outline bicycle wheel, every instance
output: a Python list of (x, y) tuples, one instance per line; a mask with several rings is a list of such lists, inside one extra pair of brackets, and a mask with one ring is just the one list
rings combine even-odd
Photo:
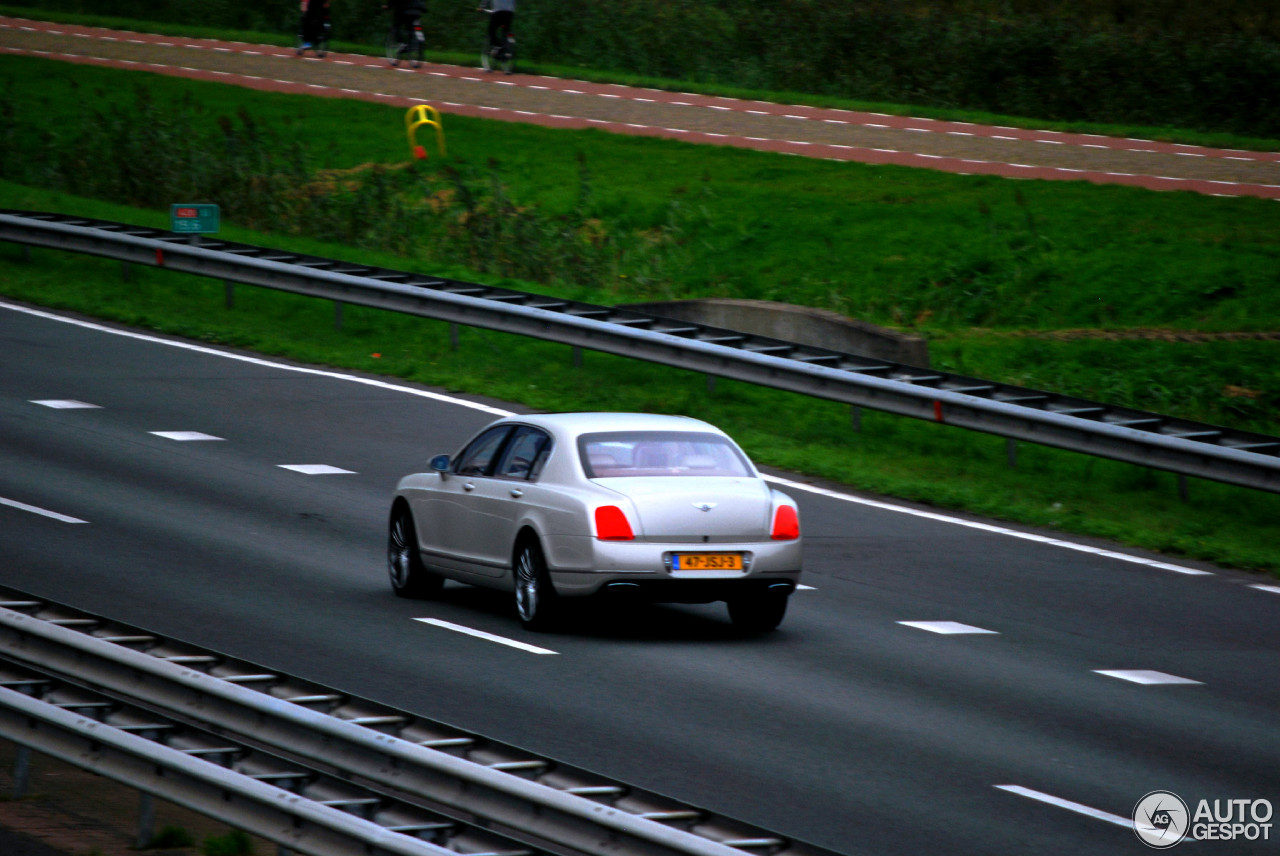
[(412, 67), (417, 69), (423, 64), (425, 40), (425, 36), (422, 28), (420, 24), (415, 24), (410, 35), (411, 41), (408, 49)]
[(512, 74), (515, 63), (515, 39), (513, 35), (507, 34), (503, 46), (500, 51), (498, 56), (499, 64), (504, 74)]
[(385, 53), (386, 57), (392, 66), (398, 66), (400, 61), (404, 54), (406, 46), (400, 39), (396, 27), (393, 23), (388, 32), (385, 44)]

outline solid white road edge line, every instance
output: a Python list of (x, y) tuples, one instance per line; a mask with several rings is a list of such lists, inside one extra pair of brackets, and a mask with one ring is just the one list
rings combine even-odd
[(1133, 825), (1131, 818), (1126, 818), (1024, 787), (1015, 785), (994, 785), (997, 789), (1022, 796), (1072, 811), (1090, 817), (1132, 829)]
[[(330, 371), (289, 365), (261, 358), (228, 352), (209, 347), (111, 327), (1, 301), (0, 308), (107, 333), (184, 349), (195, 352), (237, 360), (255, 365), (350, 381), (383, 389), (402, 392), (499, 416), (514, 416), (514, 412), (450, 396), (388, 382)], [(1208, 572), (1025, 532), (844, 494), (773, 476), (765, 475), (766, 480), (791, 488), (881, 509), (981, 530), (1118, 560), (1188, 575), (1213, 575)]]
[(415, 621), (439, 627), (525, 651), (541, 655), (554, 655), (558, 652), (499, 636), (482, 631), (434, 618), (414, 618)]
[(260, 366), (350, 381), (384, 389), (393, 390), (501, 416), (512, 415), (512, 412), (455, 397), (376, 380), (336, 372), (289, 365), (262, 358), (229, 352), (205, 346), (110, 327), (105, 325), (62, 316), (48, 312), (0, 301), (0, 309), (6, 309), (102, 332), (153, 343), (165, 345), (203, 354), (222, 357)]
[(9, 499), (0, 497), (0, 505), (8, 506), (17, 509), (37, 514), (67, 523), (74, 523), (79, 524), (88, 522), (83, 520)]
[(900, 506), (841, 493), (801, 483), (775, 476), (765, 475), (764, 479), (786, 487), (884, 510), (907, 514), (926, 519), (953, 524), (988, 532), (1082, 552), (1090, 554), (1188, 575), (1212, 575), (1212, 572), (1190, 568), (1041, 535), (963, 519), (932, 512)]

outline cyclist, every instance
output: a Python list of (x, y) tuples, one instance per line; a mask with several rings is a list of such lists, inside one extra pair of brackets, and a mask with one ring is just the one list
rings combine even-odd
[[(419, 23), (426, 10), (426, 0), (387, 0), (383, 8), (389, 10), (392, 16), (392, 39), (398, 46), (395, 52), (396, 57), (402, 56), (408, 48), (411, 39), (423, 40), (423, 35)], [(414, 52), (421, 59), (421, 45), (417, 45)]]
[(512, 32), (516, 5), (516, 0), (485, 0), (477, 7), (478, 11), (490, 10), (488, 33), (490, 49), (490, 54), (496, 56), (501, 49), (508, 35)]
[(323, 32), (329, 21), (329, 0), (300, 0), (301, 21), (300, 26), (299, 52), (311, 49), (322, 41)]

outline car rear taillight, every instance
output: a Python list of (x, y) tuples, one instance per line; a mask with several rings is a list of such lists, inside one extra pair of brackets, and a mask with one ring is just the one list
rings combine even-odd
[(602, 506), (597, 508), (595, 512), (596, 536), (599, 540), (618, 541), (634, 540), (634, 536), (628, 520), (622, 510), (616, 506)]
[(798, 538), (800, 534), (798, 516), (795, 507), (783, 505), (777, 508), (774, 515), (771, 534), (771, 540), (793, 540)]

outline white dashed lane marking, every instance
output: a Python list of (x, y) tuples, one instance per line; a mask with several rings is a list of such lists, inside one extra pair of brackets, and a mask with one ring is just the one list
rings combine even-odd
[(1200, 685), (1202, 682), (1154, 670), (1092, 670), (1098, 674), (1123, 680), (1143, 685)]
[(989, 630), (953, 621), (898, 621), (902, 625), (942, 635), (981, 634), (998, 635), (998, 631)]
[(34, 400), (29, 403), (31, 403), (54, 409), (97, 409), (101, 406), (76, 400), (63, 400), (53, 399), (51, 400)]
[(176, 441), (184, 442), (195, 441), (221, 441), (225, 439), (223, 438), (196, 431), (152, 431), (151, 434), (164, 438)]
[(1280, 594), (1280, 586), (1261, 584), (1252, 584), (1248, 587), (1266, 592)]
[(288, 465), (277, 465), (281, 468), (304, 474), (311, 475), (354, 474), (354, 471), (323, 464), (292, 464)]
[(434, 618), (414, 618), (415, 621), (449, 630), (535, 654), (544, 655), (558, 655), (558, 652), (536, 646), (526, 643)]

